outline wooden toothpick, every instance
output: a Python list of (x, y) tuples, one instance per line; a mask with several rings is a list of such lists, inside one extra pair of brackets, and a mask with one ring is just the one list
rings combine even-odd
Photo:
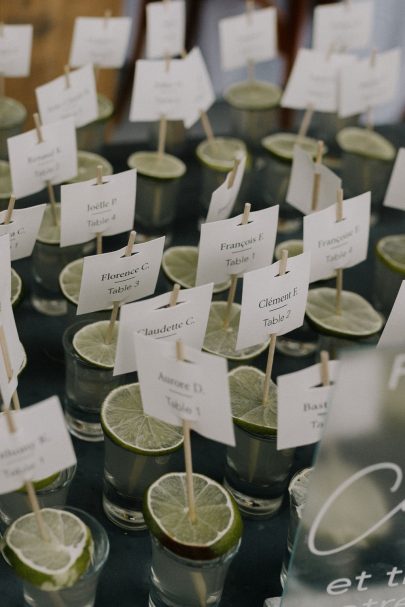
[(227, 187), (229, 190), (233, 186), (241, 160), (237, 157), (235, 157), (234, 160), (234, 165), (232, 169), (229, 174), (227, 182)]
[(214, 133), (207, 113), (206, 112), (201, 110), (200, 113), (200, 117), (202, 126), (206, 137), (208, 141), (213, 142), (215, 141)]
[(16, 199), (14, 195), (12, 193), (9, 200), (7, 211), (4, 221), (5, 225), (9, 224), (11, 220), (14, 208)]
[[(96, 232), (96, 253), (98, 254), (102, 254), (102, 233), (100, 232)], [(96, 185), (102, 185), (103, 183), (102, 176), (102, 172), (103, 168), (102, 165), (97, 165), (96, 181)]]
[(177, 303), (177, 301), (180, 289), (181, 288), (179, 284), (177, 283), (176, 282), (173, 286), (173, 289), (171, 293), (169, 303), (169, 307), (174, 307)]
[[(58, 227), (59, 223), (57, 213), (57, 209), (55, 197), (53, 187), (50, 181), (46, 181), (46, 185), (48, 190), (49, 201), (51, 205), (51, 211), (54, 225)], [(42, 127), (39, 115), (38, 113), (34, 113), (33, 116), (37, 136), (37, 140), (38, 144), (44, 142), (42, 131)]]
[(112, 15), (112, 10), (110, 9), (108, 9), (104, 11), (104, 26), (105, 30), (107, 28), (109, 23), (109, 19), (110, 19)]
[[(341, 298), (343, 287), (343, 268), (336, 269), (336, 314), (340, 315), (342, 312), (341, 302)], [(337, 192), (336, 217), (336, 222), (343, 221), (343, 191), (340, 187)]]
[(320, 352), (321, 372), (321, 381), (323, 386), (327, 386), (330, 385), (329, 364), (329, 353), (324, 350)]
[(64, 70), (65, 80), (66, 89), (70, 88), (71, 85), (70, 80), (70, 68), (69, 64), (68, 64), (64, 66)]
[(161, 157), (164, 155), (166, 142), (167, 132), (167, 120), (165, 115), (162, 115), (160, 119), (159, 126), (158, 150), (158, 156)]
[(313, 186), (312, 193), (311, 210), (316, 211), (318, 207), (319, 201), (319, 197), (321, 178), (320, 174), (319, 169), (322, 163), (323, 154), (324, 150), (324, 143), (320, 139), (317, 143), (317, 153), (315, 167), (315, 171), (313, 177)]
[(298, 134), (298, 138), (304, 138), (307, 134), (310, 125), (314, 112), (314, 108), (312, 104), (309, 104), (306, 109), (299, 129)]
[[(373, 109), (371, 105), (367, 108), (366, 115), (366, 129), (372, 131), (374, 128), (373, 113)], [(370, 66), (373, 70), (375, 68), (377, 55), (377, 49), (373, 48), (370, 55)]]

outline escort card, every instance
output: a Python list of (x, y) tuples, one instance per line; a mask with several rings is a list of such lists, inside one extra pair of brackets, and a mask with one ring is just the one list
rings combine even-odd
[(38, 481), (76, 464), (76, 458), (72, 443), (67, 429), (59, 399), (58, 397), (54, 396), (36, 404), (11, 413), (17, 429), (16, 433), (10, 433), (4, 416), (0, 421), (0, 494), (8, 493), (20, 489), (26, 481)]
[(400, 288), (391, 311), (379, 340), (377, 347), (405, 347), (405, 279), (401, 284)]
[(226, 360), (217, 356), (201, 352), (184, 345), (185, 361), (177, 361), (176, 356), (176, 342), (152, 339), (138, 333), (134, 335), (135, 349), (143, 354), (138, 357), (138, 373), (143, 406), (145, 413), (171, 424), (178, 425), (183, 420), (191, 420), (191, 428), (207, 438), (233, 446), (235, 445), (228, 381)]
[(246, 164), (246, 155), (239, 151), (236, 157), (238, 163), (236, 169), (236, 173), (231, 186), (229, 184), (233, 171), (229, 172), (226, 177), (225, 180), (212, 194), (207, 216), (206, 222), (213, 222), (227, 219), (231, 214), (238, 195), (243, 178)]
[(320, 440), (326, 420), (329, 400), (333, 385), (336, 379), (339, 366), (339, 361), (329, 361), (328, 365), (329, 369), (330, 385), (323, 386), (321, 380), (321, 364), (317, 364), (301, 370), (277, 377), (278, 404), (277, 431), (277, 449), (286, 449), (314, 443)]
[(294, 149), (293, 161), (286, 201), (304, 214), (308, 214), (312, 212), (312, 202), (315, 173), (320, 175), (319, 183), (318, 206), (317, 211), (328, 207), (336, 202), (336, 191), (341, 188), (341, 180), (336, 174), (323, 164), (318, 164), (314, 162), (309, 154), (303, 150), (300, 146), (296, 145)]
[(265, 342), (271, 334), (282, 335), (300, 327), (303, 323), (308, 292), (310, 265), (310, 256), (307, 252), (288, 259), (286, 273), (280, 276), (279, 271), (280, 261), (276, 262), (270, 266), (246, 273), (243, 278), (243, 288), (240, 321), (236, 349), (239, 350)]
[(136, 188), (136, 170), (132, 169), (118, 174), (103, 177), (102, 184), (97, 185), (97, 179), (61, 186), (61, 247), (87, 242), (97, 233), (109, 236), (131, 230), (134, 221)]
[(249, 61), (256, 63), (272, 60), (277, 55), (277, 32), (276, 28), (277, 12), (274, 7), (268, 7), (232, 17), (221, 19), (219, 23), (221, 63), (224, 70), (232, 70), (241, 67), (245, 67)]
[(69, 118), (62, 121), (42, 126), (41, 130), (44, 142), (38, 143), (37, 133), (35, 129), (7, 139), (13, 193), (17, 199), (33, 194), (42, 190), (48, 181), (54, 185), (71, 179), (77, 175), (77, 155), (76, 134), (73, 119)]
[(10, 238), (10, 246), (11, 258), (13, 261), (30, 256), (32, 253), (41, 223), (46, 204), (38, 205), (18, 210), (14, 209), (10, 223), (4, 225), (4, 220), (8, 211), (0, 212), (0, 235), (9, 234)]
[(0, 325), (3, 330), (10, 363), (12, 371), (12, 375), (9, 379), (4, 358), (4, 353), (2, 348), (0, 348), (0, 391), (3, 403), (7, 406), (10, 404), (11, 398), (17, 387), (17, 377), (25, 358), (24, 350), (19, 339), (11, 303), (9, 293), (0, 294)]
[(339, 116), (343, 118), (362, 113), (368, 109), (387, 103), (393, 99), (398, 88), (401, 65), (401, 48), (395, 48), (385, 52), (376, 54), (373, 64), (370, 58), (355, 61), (349, 68), (341, 70)]
[(134, 85), (130, 111), (130, 121), (158, 121), (163, 115), (168, 120), (183, 120), (185, 115), (185, 83), (183, 59), (171, 59), (169, 67), (164, 60), (140, 60), (136, 61)]
[(186, 97), (184, 123), (186, 128), (189, 128), (200, 118), (201, 112), (206, 112), (213, 104), (215, 100), (215, 94), (208, 70), (199, 47), (194, 47), (183, 60), (185, 93)]
[(118, 328), (118, 337), (114, 371), (114, 375), (126, 373), (137, 370), (137, 362), (134, 349), (133, 336), (135, 332), (157, 339), (181, 340), (195, 349), (202, 349), (211, 304), (213, 283), (202, 286), (179, 291), (176, 305), (169, 307), (171, 292), (166, 293), (155, 298), (122, 306)]
[(0, 297), (11, 298), (11, 259), (10, 242), (10, 238), (9, 234), (0, 235)]
[(3, 77), (24, 77), (29, 75), (30, 71), (33, 30), (32, 24), (22, 25), (8, 25), (2, 24), (2, 29), (0, 37), (0, 72)]
[(310, 107), (317, 111), (326, 112), (338, 112), (339, 74), (344, 66), (352, 66), (355, 58), (349, 55), (337, 54), (328, 55), (319, 51), (302, 48), (299, 51), (281, 101), (281, 106), (296, 109), (306, 109)]
[(395, 163), (383, 204), (384, 206), (398, 209), (405, 210), (405, 181), (404, 177), (405, 171), (405, 148), (400, 148), (398, 151)]
[(73, 67), (79, 67), (89, 64), (104, 68), (121, 68), (125, 62), (132, 22), (132, 19), (128, 17), (77, 17), (75, 21), (69, 61), (69, 65)]
[(154, 294), (162, 257), (165, 237), (161, 237), (139, 245), (134, 245), (132, 255), (127, 257), (123, 255), (127, 247), (108, 253), (89, 256), (84, 258), (83, 272), (77, 312), (78, 315), (108, 308), (115, 302), (126, 303)]
[(98, 118), (98, 106), (94, 70), (92, 65), (87, 65), (69, 73), (68, 78), (69, 84), (67, 83), (66, 76), (61, 76), (46, 84), (35, 89), (37, 102), (41, 118), (43, 124), (51, 123), (71, 117), (73, 118), (76, 128), (82, 127), (94, 121)]
[(148, 59), (156, 59), (168, 56), (170, 57), (182, 54), (185, 47), (185, 4), (184, 0), (171, 0), (168, 2), (149, 2), (146, 6), (146, 55)]
[(345, 51), (370, 47), (373, 29), (374, 5), (372, 0), (361, 0), (354, 2), (343, 2), (330, 4), (323, 6), (317, 6), (314, 12), (313, 35), (313, 48), (322, 51), (328, 52), (333, 49), (336, 51)]
[(336, 221), (336, 204), (316, 213), (304, 217), (304, 251), (311, 252), (311, 269), (310, 282), (316, 281), (330, 277), (332, 271), (341, 268), (350, 268), (360, 263), (366, 259), (369, 239), (370, 213), (371, 196), (368, 192), (353, 198), (343, 201), (343, 221)]
[(276, 205), (263, 210), (250, 213), (247, 225), (241, 225), (242, 215), (237, 216), (226, 220), (203, 224), (201, 226), (201, 233), (196, 280), (197, 285), (211, 282), (216, 283), (226, 282), (233, 273), (240, 276), (244, 273), (270, 264), (273, 257), (277, 228), (279, 206)]

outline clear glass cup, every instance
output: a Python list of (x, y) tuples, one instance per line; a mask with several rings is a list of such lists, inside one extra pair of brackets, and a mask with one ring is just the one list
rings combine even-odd
[(294, 455), (294, 449), (277, 450), (277, 435), (262, 435), (254, 434), (234, 424), (236, 447), (227, 447), (224, 486), (231, 492), (237, 503), (242, 514), (250, 518), (265, 518), (273, 516), (280, 509), (283, 499), (283, 495), (288, 484), (288, 478)]
[(111, 164), (107, 159), (100, 155), (92, 152), (78, 150), (77, 154), (78, 162), (78, 172), (76, 176), (68, 181), (68, 183), (76, 183), (96, 178), (97, 172), (97, 167), (101, 164), (102, 170), (102, 176), (113, 175), (113, 168)]
[[(41, 488), (36, 487), (36, 493), (40, 508), (63, 508), (66, 502), (70, 485), (74, 477), (76, 470), (76, 465), (56, 474), (54, 479), (48, 484)], [(23, 489), (15, 492), (0, 495), (0, 521), (6, 526), (10, 525), (16, 519), (31, 511), (31, 507), (26, 493)]]
[(109, 552), (109, 541), (106, 531), (98, 521), (88, 513), (78, 509), (68, 507), (66, 510), (76, 515), (87, 525), (91, 532), (94, 544), (94, 552), (91, 564), (83, 576), (71, 587), (51, 592), (44, 591), (33, 585), (27, 582), (23, 582), (24, 599), (27, 605), (31, 607), (93, 607), (95, 603), (97, 587), (100, 575), (106, 563)]
[(91, 123), (77, 129), (76, 133), (77, 137), (77, 146), (79, 150), (94, 151), (100, 150), (104, 144), (106, 139), (106, 126), (114, 111), (114, 106), (112, 101), (102, 94), (97, 94), (98, 110), (98, 118)]
[(23, 104), (12, 98), (0, 96), (0, 160), (7, 160), (8, 156), (7, 139), (20, 134), (27, 116), (27, 111)]
[(240, 546), (240, 540), (226, 553), (215, 559), (202, 561), (181, 557), (162, 545), (156, 537), (152, 536), (152, 559), (149, 601), (149, 607), (200, 607), (204, 605), (215, 607), (219, 606), (225, 580), (230, 563), (235, 556)]
[(388, 317), (391, 311), (403, 280), (405, 280), (405, 271), (401, 271), (401, 266), (405, 268), (405, 235), (395, 235), (386, 237), (382, 240), (390, 242), (390, 238), (395, 246), (391, 252), (391, 259), (384, 259), (378, 252), (378, 247), (379, 243), (377, 243), (377, 248), (374, 279), (373, 298), (375, 307), (387, 317)]
[(9, 201), (12, 191), (11, 176), (9, 163), (0, 159), (0, 211), (7, 210)]
[(65, 416), (69, 431), (75, 436), (83, 440), (95, 442), (104, 440), (100, 419), (101, 404), (109, 392), (123, 383), (125, 375), (113, 376), (113, 369), (100, 367), (84, 360), (75, 350), (72, 343), (75, 333), (89, 323), (88, 321), (81, 321), (67, 328), (63, 335), (62, 341), (65, 357), (65, 389), (64, 402)]

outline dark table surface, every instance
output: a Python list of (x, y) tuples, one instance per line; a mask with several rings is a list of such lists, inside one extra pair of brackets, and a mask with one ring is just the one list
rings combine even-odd
[[(111, 545), (109, 558), (100, 580), (95, 607), (145, 607), (148, 603), (148, 581), (150, 562), (150, 541), (147, 532), (127, 533), (119, 529), (107, 520), (103, 513), (101, 503), (103, 463), (103, 443), (87, 443), (73, 438), (78, 461), (77, 472), (68, 497), (68, 504), (86, 510), (102, 522), (108, 533)], [(221, 603), (223, 607), (261, 607), (265, 598), (281, 594), (279, 575), (286, 542), (288, 515), (286, 498), (281, 511), (271, 519), (264, 521), (245, 521), (242, 545), (230, 568)], [(65, 317), (54, 318), (41, 315), (30, 305), (31, 261), (27, 259), (12, 263), (22, 277), (24, 284), (24, 299), (15, 311), (16, 321), (21, 340), (27, 352), (28, 364), (20, 378), (19, 395), (23, 406), (33, 404), (56, 393), (63, 402), (64, 385), (64, 367), (61, 340), (67, 322)], [(197, 227), (198, 214), (198, 184), (199, 168), (194, 158), (195, 141), (189, 144), (183, 155), (188, 167), (179, 202), (178, 215), (174, 231), (173, 244), (197, 244), (199, 235)], [(369, 255), (367, 261), (345, 272), (344, 287), (372, 299), (375, 242), (384, 234), (405, 232), (405, 213), (383, 208), (381, 221), (371, 229)], [(194, 434), (192, 438), (194, 469), (221, 482), (223, 474), (225, 447)], [(21, 585), (5, 562), (0, 561), (0, 607), (23, 607)], [(136, 147), (132, 145), (111, 145), (100, 151), (112, 164), (115, 172), (126, 170), (126, 158)], [(295, 359), (276, 354), (273, 377), (303, 368), (315, 362), (315, 357)], [(310, 446), (297, 449), (293, 471), (311, 464), (314, 448)], [(384, 134), (397, 146), (405, 145), (405, 126), (383, 128)], [(105, 239), (105, 250), (113, 250), (125, 244), (128, 235)], [(42, 202), (46, 196), (42, 194), (20, 202), (19, 207)], [(161, 272), (156, 294), (168, 291), (168, 285)], [(264, 205), (257, 191), (258, 206), (254, 194), (250, 201), (255, 209)], [(253, 362), (263, 369), (266, 358), (264, 353)], [(301, 237), (300, 232), (288, 237)]]

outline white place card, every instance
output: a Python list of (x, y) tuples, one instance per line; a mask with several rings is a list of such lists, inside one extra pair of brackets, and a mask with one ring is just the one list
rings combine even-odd
[(30, 71), (33, 31), (33, 27), (31, 24), (19, 25), (4, 25), (3, 23), (0, 38), (0, 72), (3, 77), (25, 77), (29, 75)]
[(115, 302), (126, 303), (154, 294), (162, 257), (165, 237), (161, 237), (139, 245), (134, 245), (132, 255), (128, 257), (124, 256), (126, 247), (109, 253), (88, 256), (84, 258), (83, 272), (77, 312), (78, 315), (108, 308)]
[(246, 273), (243, 278), (243, 288), (240, 321), (236, 349), (242, 349), (265, 342), (271, 334), (282, 335), (303, 325), (308, 292), (310, 268), (310, 256), (307, 252), (288, 259), (286, 273), (280, 276), (279, 271), (280, 261), (276, 262), (270, 266)]
[(278, 398), (277, 437), (277, 449), (286, 449), (314, 443), (320, 440), (325, 423), (330, 396), (336, 379), (339, 367), (339, 361), (328, 361), (330, 385), (323, 386), (321, 380), (321, 364), (317, 364), (301, 370), (277, 377)]
[(405, 148), (400, 148), (398, 151), (394, 167), (390, 179), (383, 204), (384, 206), (398, 209), (405, 210)]
[(183, 60), (184, 74), (184, 83), (186, 100), (185, 101), (185, 111), (184, 124), (187, 129), (200, 119), (201, 112), (207, 112), (213, 104), (215, 100), (215, 94), (209, 73), (200, 49), (195, 46)]
[(67, 430), (60, 402), (58, 397), (54, 396), (36, 404), (11, 413), (17, 429), (16, 433), (10, 433), (4, 415), (0, 421), (0, 494), (8, 493), (20, 489), (26, 481), (38, 481), (76, 464), (76, 458), (71, 439)]
[(10, 238), (9, 234), (0, 235), (0, 297), (11, 298), (11, 255)]
[(202, 349), (211, 304), (213, 283), (189, 289), (180, 290), (176, 305), (169, 308), (171, 292), (143, 301), (124, 305), (121, 309), (114, 372), (114, 376), (137, 370), (137, 362), (133, 339), (134, 333), (139, 333), (156, 339), (181, 340), (186, 344), (196, 349)]
[(159, 59), (167, 56), (171, 57), (181, 55), (185, 48), (185, 28), (186, 24), (185, 13), (185, 4), (184, 0), (171, 0), (168, 2), (150, 2), (146, 4), (146, 55), (148, 59)]
[(65, 76), (61, 76), (35, 89), (37, 102), (41, 118), (42, 124), (48, 124), (71, 117), (73, 118), (76, 128), (82, 127), (94, 121), (98, 118), (98, 105), (94, 70), (92, 65), (87, 65), (69, 73), (68, 79), (70, 84), (68, 85)]
[(305, 215), (312, 212), (312, 202), (314, 183), (314, 177), (317, 172), (320, 176), (319, 185), (318, 206), (316, 210), (321, 210), (336, 202), (336, 191), (341, 188), (341, 180), (336, 174), (323, 164), (318, 164), (314, 162), (309, 154), (299, 146), (297, 144), (294, 148), (293, 162), (288, 189), (286, 197), (286, 201)]
[(39, 192), (45, 187), (47, 182), (57, 184), (71, 179), (77, 175), (77, 155), (76, 134), (73, 119), (69, 118), (63, 121), (41, 126), (43, 142), (39, 143), (37, 133), (35, 129), (7, 139), (12, 185), (12, 191), (17, 199)]
[(221, 64), (224, 70), (231, 70), (246, 66), (249, 61), (256, 63), (272, 60), (277, 55), (277, 12), (274, 6), (231, 17), (219, 20)]
[(402, 282), (393, 306), (383, 331), (380, 337), (377, 347), (405, 347), (405, 280)]
[(11, 303), (10, 298), (8, 294), (0, 294), (0, 325), (3, 329), (7, 349), (12, 371), (12, 377), (9, 378), (7, 372), (2, 350), (0, 348), (0, 391), (3, 403), (7, 406), (10, 404), (11, 398), (17, 387), (17, 377), (25, 358), (24, 350), (19, 339)]
[(236, 157), (238, 164), (236, 168), (236, 173), (231, 187), (229, 184), (233, 170), (227, 174), (225, 180), (212, 194), (207, 216), (206, 223), (228, 219), (231, 214), (238, 195), (239, 193), (244, 174), (246, 163), (246, 155), (239, 151)]
[(177, 361), (176, 356), (176, 342), (152, 339), (138, 333), (134, 335), (135, 347), (138, 354), (138, 371), (143, 407), (146, 413), (171, 424), (178, 425), (184, 420), (190, 420), (192, 429), (207, 438), (233, 446), (235, 442), (231, 410), (226, 360), (217, 356), (201, 352), (188, 346), (184, 346), (185, 361)]
[(232, 273), (240, 276), (244, 273), (270, 264), (273, 257), (277, 228), (279, 206), (275, 205), (266, 209), (250, 213), (248, 222), (245, 226), (241, 223), (243, 214), (226, 220), (207, 223), (201, 225), (201, 233), (196, 280), (197, 285), (212, 282), (216, 284), (227, 281)]
[(370, 212), (371, 196), (369, 192), (343, 201), (343, 220), (336, 222), (336, 204), (316, 213), (304, 217), (304, 251), (311, 253), (311, 271), (310, 282), (328, 278), (334, 270), (341, 268), (350, 268), (360, 263), (366, 259), (368, 246), (370, 222)]
[(345, 51), (366, 48), (370, 46), (373, 29), (374, 7), (373, 0), (361, 0), (354, 2), (337, 2), (323, 6), (317, 6), (314, 12), (313, 35), (313, 48), (322, 51), (328, 52), (332, 50), (339, 51)]
[(90, 64), (103, 68), (121, 68), (125, 62), (132, 22), (131, 17), (77, 17), (74, 24), (74, 28), (69, 60), (70, 67), (79, 67)]
[(4, 224), (4, 220), (8, 211), (4, 211), (0, 213), (0, 235), (9, 234), (10, 238), (10, 246), (11, 258), (13, 261), (27, 257), (31, 255), (35, 244), (36, 239), (41, 223), (46, 204), (42, 204), (22, 209), (17, 209), (13, 210), (12, 218), (9, 224)]
[(182, 59), (171, 59), (169, 65), (163, 60), (140, 60), (136, 61), (134, 84), (129, 117), (130, 121), (158, 121), (163, 115), (168, 120), (183, 120), (185, 116), (186, 99), (184, 71), (184, 63)]
[(100, 233), (104, 236), (110, 236), (131, 230), (134, 222), (136, 189), (136, 170), (132, 169), (118, 174), (103, 177), (102, 184), (98, 185), (96, 179), (61, 186), (61, 239), (60, 243), (62, 247), (86, 242), (92, 238), (96, 233)]
[(281, 101), (281, 106), (296, 109), (305, 109), (312, 107), (315, 111), (328, 112), (337, 112), (339, 97), (339, 74), (344, 66), (351, 66), (355, 59), (351, 55), (335, 54), (329, 56), (323, 52), (301, 48), (298, 53)]

